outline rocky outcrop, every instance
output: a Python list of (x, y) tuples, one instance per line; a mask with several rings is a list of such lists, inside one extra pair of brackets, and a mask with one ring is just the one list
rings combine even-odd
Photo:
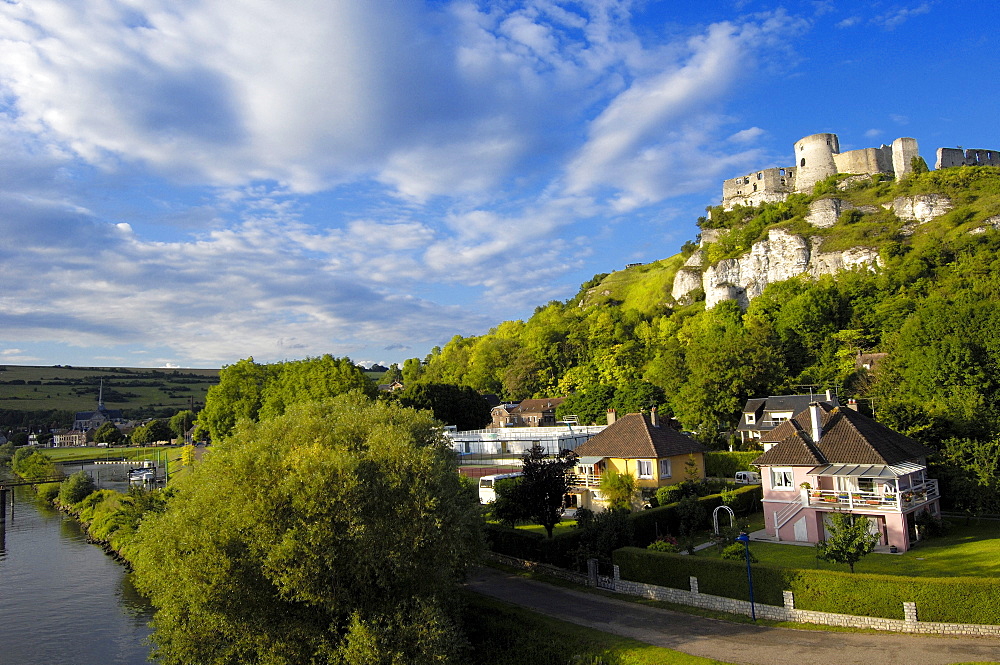
[(989, 230), (995, 230), (1000, 229), (1000, 215), (996, 215), (982, 221), (982, 225), (968, 232), (975, 235), (985, 233)]
[(701, 275), (701, 281), (694, 279), (695, 266), (686, 266), (679, 271), (673, 283), (672, 296), (679, 301), (699, 287), (704, 289), (706, 305), (709, 309), (724, 300), (736, 300), (744, 307), (764, 290), (768, 284), (785, 280), (804, 274), (814, 278), (847, 269), (862, 268), (874, 269), (879, 264), (878, 251), (872, 248), (858, 247), (840, 252), (819, 252), (820, 238), (809, 239), (780, 229), (771, 229), (768, 238), (753, 245), (750, 252), (738, 258), (724, 260), (707, 267)]
[(950, 198), (937, 194), (928, 194), (906, 197), (895, 198), (892, 203), (882, 205), (885, 209), (892, 210), (900, 219), (922, 223), (935, 219), (953, 210), (954, 205)]
[(817, 200), (811, 203), (805, 221), (818, 228), (828, 228), (834, 226), (843, 212), (851, 210), (859, 210), (864, 213), (872, 213), (877, 211), (873, 206), (855, 206), (844, 200), (835, 198)]

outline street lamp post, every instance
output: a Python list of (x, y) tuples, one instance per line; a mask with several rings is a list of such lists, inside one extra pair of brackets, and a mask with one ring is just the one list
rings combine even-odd
[(741, 532), (736, 538), (737, 541), (743, 543), (745, 547), (745, 555), (747, 567), (747, 573), (749, 588), (749, 596), (751, 608), (751, 615), (753, 620), (756, 621), (752, 574), (750, 563), (751, 561), (750, 557), (749, 544), (750, 539), (746, 532)]

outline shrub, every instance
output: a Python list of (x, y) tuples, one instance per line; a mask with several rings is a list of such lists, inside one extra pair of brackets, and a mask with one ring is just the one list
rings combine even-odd
[(85, 471), (81, 470), (73, 474), (61, 483), (59, 490), (59, 500), (63, 505), (70, 506), (78, 503), (95, 491), (96, 487), (93, 479)]
[(648, 545), (646, 549), (659, 552), (677, 553), (681, 550), (676, 539), (670, 536), (665, 536)]
[(51, 503), (59, 495), (60, 489), (60, 483), (54, 482), (52, 483), (45, 483), (37, 486), (36, 490), (38, 498)]
[[(746, 559), (747, 549), (745, 545), (741, 543), (733, 543), (722, 549), (721, 557), (726, 560), (745, 561)], [(756, 556), (750, 550), (749, 554), (751, 563), (757, 563), (759, 562)]]

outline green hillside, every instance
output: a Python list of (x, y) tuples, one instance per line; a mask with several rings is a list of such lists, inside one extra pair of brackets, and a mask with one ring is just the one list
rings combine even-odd
[[(571, 299), (538, 307), (529, 320), (503, 322), (483, 337), (455, 338), (423, 359), (409, 359), (404, 365), (404, 382), (450, 382), (512, 399), (569, 395), (558, 413), (578, 415), (585, 422), (603, 422), (607, 407), (634, 410), (656, 405), (711, 445), (725, 445), (748, 397), (835, 388), (842, 399), (856, 398), (884, 423), (937, 449), (939, 464), (950, 465), (938, 478), (965, 468), (982, 470), (962, 491), (970, 497), (1000, 494), (1000, 341), (1000, 210), (1000, 168), (965, 167), (912, 175), (901, 182), (838, 177), (819, 183), (812, 195), (794, 195), (785, 202), (727, 211), (715, 207), (698, 224), (714, 238), (703, 249), (708, 264), (744, 254), (775, 227), (812, 238), (811, 245), (824, 253), (864, 246), (876, 250), (882, 267), (845, 271), (815, 280), (802, 276), (769, 285), (744, 311), (732, 300), (706, 311), (701, 290), (696, 288), (685, 305), (670, 298), (675, 273), (697, 246), (688, 242), (681, 254), (653, 263), (595, 276)], [(900, 219), (887, 205), (919, 193), (946, 196), (953, 210), (925, 224)], [(817, 228), (804, 221), (811, 203), (826, 197), (846, 202), (831, 228)], [(860, 353), (885, 354), (871, 373), (858, 365)]]
[[(31, 418), (30, 413), (53, 411), (69, 413), (96, 409), (103, 380), (103, 401), (108, 409), (120, 409), (130, 418), (171, 415), (179, 410), (202, 407), (209, 387), (218, 383), (219, 369), (90, 368), (63, 366), (27, 366), (7, 365), (0, 367), (0, 410), (6, 425), (19, 424), (12, 421), (24, 417)], [(9, 412), (29, 415), (18, 416)]]

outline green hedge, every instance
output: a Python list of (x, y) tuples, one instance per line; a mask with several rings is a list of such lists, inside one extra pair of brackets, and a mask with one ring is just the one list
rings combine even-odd
[(706, 476), (724, 478), (729, 480), (733, 479), (737, 471), (756, 470), (750, 466), (751, 462), (763, 453), (759, 451), (737, 451), (733, 452), (723, 451), (712, 451), (704, 454)]
[[(1000, 624), (1000, 578), (955, 578), (907, 577), (819, 570), (786, 569), (757, 564), (752, 566), (755, 597), (758, 602), (779, 606), (783, 605), (782, 590), (793, 591), (796, 609), (899, 619), (903, 619), (902, 602), (916, 602), (919, 620), (957, 623)], [(615, 550), (613, 557), (624, 579), (687, 590), (690, 576), (698, 577), (700, 592), (729, 598), (748, 599), (748, 589), (745, 563), (657, 552), (631, 547)]]
[(513, 529), (495, 524), (486, 524), (485, 535), (488, 549), (497, 553), (537, 562), (546, 563), (570, 569), (577, 567), (574, 553), (580, 546), (579, 540), (582, 532), (575, 529), (558, 533), (551, 539), (540, 533), (521, 529)]
[[(633, 541), (636, 546), (645, 546), (665, 535), (679, 536), (679, 516), (677, 512), (677, 502), (664, 506), (635, 513), (630, 516), (634, 532)], [(758, 485), (750, 485), (733, 490), (734, 498), (731, 506), (737, 516), (743, 516), (761, 510), (762, 487)], [(722, 494), (713, 494), (699, 498), (706, 510), (706, 529), (711, 523), (711, 514), (718, 506), (723, 505)], [(724, 519), (722, 524), (729, 524)]]

